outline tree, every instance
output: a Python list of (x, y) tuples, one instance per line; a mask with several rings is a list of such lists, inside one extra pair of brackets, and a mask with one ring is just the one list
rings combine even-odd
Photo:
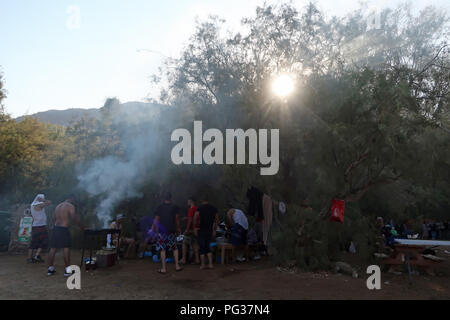
[[(433, 163), (423, 151), (425, 132), (433, 132), (448, 142), (448, 96), (449, 58), (446, 40), (450, 30), (448, 16), (431, 7), (422, 10), (419, 19), (411, 14), (408, 6), (401, 6), (394, 10), (386, 9), (381, 12), (381, 29), (368, 31), (366, 14), (362, 8), (346, 17), (326, 19), (314, 5), (309, 4), (300, 13), (293, 5), (278, 5), (257, 8), (255, 19), (243, 19), (244, 32), (222, 36), (223, 20), (213, 17), (200, 24), (180, 58), (168, 60), (165, 72), (169, 85), (162, 96), (166, 101), (193, 110), (194, 117), (211, 127), (280, 128), (280, 173), (274, 177), (261, 177), (235, 167), (229, 169), (223, 177), (226, 190), (242, 192), (242, 186), (258, 185), (271, 194), (287, 201), (291, 207), (296, 208), (302, 199), (308, 199), (316, 212), (315, 219), (309, 219), (310, 231), (321, 229), (328, 231), (318, 233), (316, 240), (325, 245), (335, 233), (322, 221), (328, 212), (331, 198), (343, 198), (347, 203), (353, 225), (363, 220), (369, 228), (376, 209), (373, 205), (361, 212), (361, 205), (368, 202), (388, 186), (397, 192), (384, 201), (388, 203), (397, 196), (402, 196), (401, 209), (406, 212), (419, 203), (411, 200), (411, 193), (417, 193), (417, 187), (427, 185), (428, 173), (417, 169), (417, 163)], [(296, 78), (296, 93), (286, 101), (274, 98), (269, 88), (273, 76), (287, 72)], [(439, 162), (439, 172), (448, 175), (448, 162)], [(372, 240), (355, 234), (363, 247)], [(294, 219), (301, 223), (300, 213), (294, 208)], [(400, 216), (390, 210), (378, 214)], [(442, 153), (440, 147), (433, 149), (438, 154)], [(362, 235), (368, 228), (359, 229)], [(241, 198), (236, 193), (232, 198)], [(296, 240), (296, 231), (291, 238)], [(287, 222), (291, 227), (297, 224)]]
[(3, 101), (6, 97), (6, 95), (3, 86), (3, 82), (2, 78), (3, 76), (0, 72), (0, 123), (6, 121), (8, 116), (6, 115), (4, 110)]

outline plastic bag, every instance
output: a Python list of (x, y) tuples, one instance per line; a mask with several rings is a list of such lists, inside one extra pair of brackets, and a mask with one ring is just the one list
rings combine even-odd
[(21, 242), (26, 243), (30, 242), (31, 238), (32, 225), (33, 219), (32, 217), (28, 217), (24, 216), (26, 217), (21, 218), (18, 233), (18, 241)]
[(331, 210), (331, 214), (330, 221), (338, 222), (342, 223), (344, 222), (345, 202), (344, 200), (334, 199), (332, 201)]
[(356, 252), (356, 247), (353, 242), (351, 242), (349, 247), (348, 252), (355, 254)]

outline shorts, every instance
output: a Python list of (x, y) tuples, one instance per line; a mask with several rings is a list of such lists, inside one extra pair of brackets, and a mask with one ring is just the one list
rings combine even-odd
[(197, 244), (198, 244), (198, 240), (194, 233), (192, 233), (188, 235), (184, 235), (183, 241), (183, 245), (184, 244), (191, 246)]
[(197, 239), (199, 247), (199, 254), (201, 255), (205, 255), (209, 253), (210, 253), (210, 246), (212, 235), (213, 234), (200, 234), (199, 232)]
[(52, 232), (50, 240), (50, 248), (70, 248), (72, 244), (71, 241), (71, 235), (69, 229), (66, 227), (55, 226)]
[(120, 244), (131, 244), (135, 243), (135, 239), (133, 238), (129, 238), (123, 237), (125, 238), (120, 238)]
[(167, 235), (163, 233), (159, 233), (158, 236), (157, 240), (156, 247), (158, 251), (174, 251), (178, 249), (177, 246), (177, 235), (175, 234), (171, 234)]
[(246, 245), (247, 243), (247, 230), (243, 228), (240, 224), (236, 223), (235, 223), (232, 228), (231, 243), (235, 246), (239, 246)]
[(47, 249), (48, 247), (48, 241), (49, 243), (47, 227), (45, 226), (39, 226), (37, 227), (32, 227), (31, 241), (30, 244), (29, 249), (39, 249), (39, 248), (43, 249)]

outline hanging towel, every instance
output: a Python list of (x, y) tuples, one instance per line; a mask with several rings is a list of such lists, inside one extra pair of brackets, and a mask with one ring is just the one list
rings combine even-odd
[(247, 197), (249, 201), (249, 205), (247, 211), (249, 216), (255, 216), (256, 220), (258, 222), (263, 220), (264, 218), (263, 208), (262, 203), (263, 193), (258, 189), (254, 187), (251, 187), (247, 192)]
[(278, 209), (281, 214), (285, 214), (286, 212), (286, 204), (283, 202), (279, 202), (278, 207)]
[(264, 219), (262, 224), (263, 226), (263, 241), (266, 246), (268, 242), (268, 237), (272, 223), (273, 214), (272, 207), (272, 199), (268, 195), (264, 194), (262, 200), (262, 204), (264, 216)]

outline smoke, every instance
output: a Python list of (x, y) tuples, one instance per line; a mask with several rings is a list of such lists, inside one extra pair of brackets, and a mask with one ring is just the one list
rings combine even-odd
[[(185, 180), (185, 184), (179, 182), (182, 174), (179, 170), (171, 170), (178, 167), (173, 164), (170, 157), (173, 144), (171, 140), (171, 134), (173, 130), (191, 125), (195, 116), (192, 108), (188, 108), (182, 101), (177, 102), (177, 106), (172, 106), (144, 103), (128, 103), (120, 104), (118, 100), (108, 99), (101, 111), (101, 122), (109, 123), (114, 132), (119, 135), (122, 152), (118, 155), (110, 155), (96, 159), (86, 165), (78, 167), (78, 188), (86, 192), (92, 197), (96, 197), (98, 201), (94, 212), (106, 228), (117, 207), (122, 201), (143, 196), (142, 190), (149, 184), (155, 183), (160, 186), (165, 184), (176, 185), (177, 192), (184, 194), (191, 193), (193, 180)], [(215, 179), (220, 171), (218, 168), (207, 170), (204, 165), (182, 172), (197, 182)]]
[(98, 196), (100, 200), (95, 212), (106, 227), (116, 206), (123, 200), (142, 196), (139, 188), (148, 178), (148, 173), (161, 151), (161, 143), (164, 139), (162, 131), (158, 129), (157, 121), (160, 117), (161, 106), (151, 104), (137, 103), (120, 105), (118, 101), (107, 101), (104, 108), (109, 107), (109, 114), (112, 124), (120, 136), (121, 144), (124, 150), (123, 156), (108, 156), (92, 161), (84, 171), (78, 173), (79, 187), (91, 196)]
[(101, 159), (95, 160), (84, 174), (79, 175), (79, 186), (85, 190), (92, 196), (104, 195), (96, 211), (100, 219), (106, 224), (109, 217), (115, 205), (123, 199), (141, 196), (136, 189), (139, 171), (143, 169), (138, 167), (137, 162), (132, 158), (128, 161), (122, 161), (114, 156)]

